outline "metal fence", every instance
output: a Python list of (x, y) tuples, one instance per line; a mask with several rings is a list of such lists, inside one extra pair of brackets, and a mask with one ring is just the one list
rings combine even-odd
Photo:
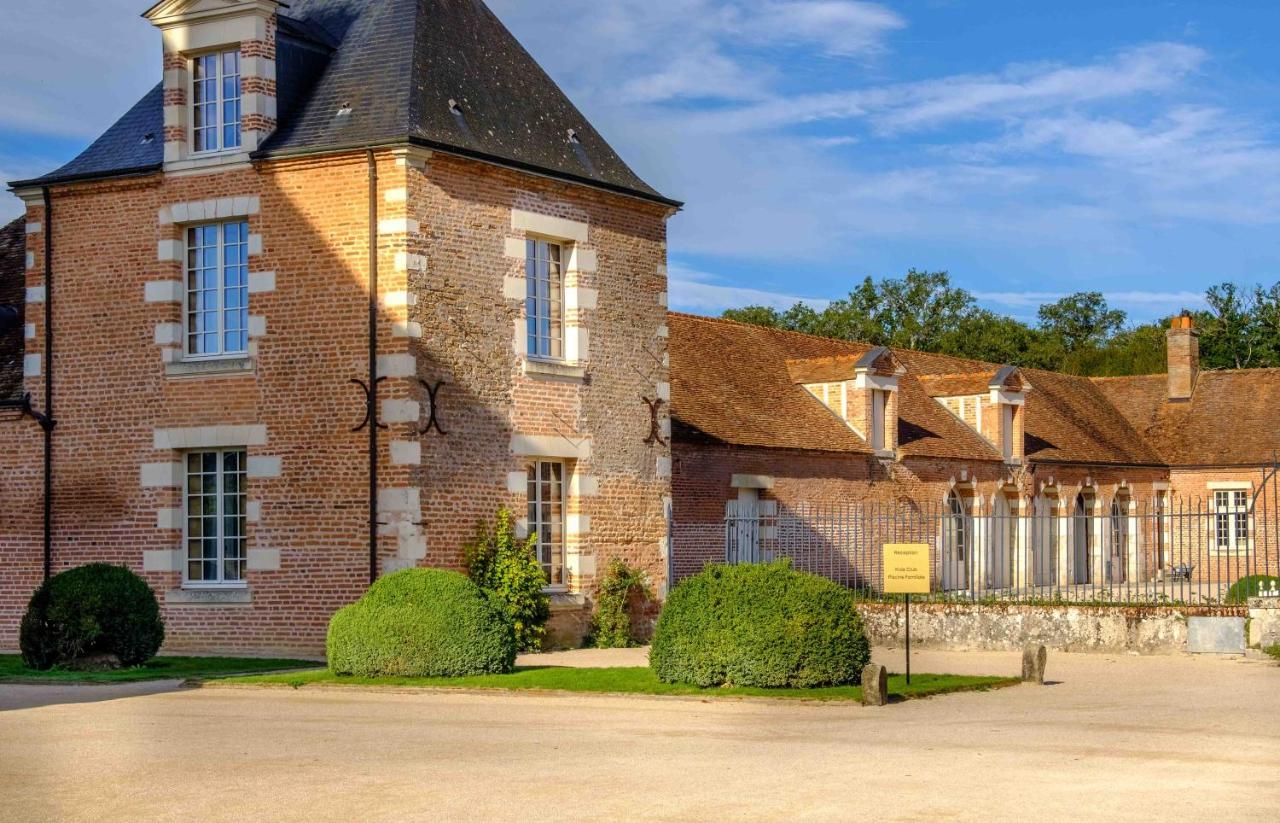
[(725, 520), (725, 559), (730, 563), (763, 562), (789, 557), (795, 568), (824, 576), (851, 588), (862, 598), (881, 597), (884, 544), (921, 542), (931, 547), (934, 601), (963, 601), (1201, 605), (1235, 604), (1254, 591), (1245, 579), (1280, 574), (1276, 490), (1273, 482), (1258, 492), (1228, 489), (1201, 500), (1100, 498), (1010, 500), (1000, 497), (986, 503), (966, 501), (955, 495), (935, 506), (895, 503), (818, 504), (784, 507), (775, 502), (729, 502)]

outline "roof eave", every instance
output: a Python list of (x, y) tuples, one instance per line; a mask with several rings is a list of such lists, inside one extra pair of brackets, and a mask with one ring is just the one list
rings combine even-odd
[(133, 167), (125, 169), (67, 175), (59, 175), (53, 174), (38, 178), (26, 180), (12, 181), (8, 183), (9, 190), (16, 191), (23, 189), (35, 189), (47, 186), (148, 175), (159, 172), (163, 170), (163, 164), (149, 164), (144, 166)]
[(360, 141), (323, 148), (313, 148), (305, 147), (283, 150), (261, 149), (251, 154), (251, 159), (256, 160), (340, 153), (364, 149), (409, 145), (485, 163), (562, 182), (567, 182), (662, 205), (679, 210), (684, 207), (684, 202), (618, 185), (590, 179), (476, 151), (472, 151), (426, 139), (407, 135), (375, 142)]

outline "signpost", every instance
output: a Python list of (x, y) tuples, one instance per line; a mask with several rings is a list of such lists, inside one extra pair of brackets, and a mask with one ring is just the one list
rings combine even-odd
[(926, 544), (885, 544), (883, 548), (883, 591), (887, 594), (903, 594), (905, 603), (906, 684), (910, 685), (910, 603), (912, 594), (929, 594), (931, 590), (930, 546)]

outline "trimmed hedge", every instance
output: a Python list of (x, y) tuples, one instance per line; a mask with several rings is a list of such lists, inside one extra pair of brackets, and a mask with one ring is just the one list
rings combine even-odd
[(662, 681), (691, 683), (703, 687), (726, 685), (773, 688), (792, 687), (806, 688), (859, 682), (862, 669), (870, 661), (870, 648), (850, 591), (826, 579), (792, 570), (786, 560), (766, 565), (713, 566), (679, 584), (670, 595), (660, 615), (650, 653), (650, 665)]
[(155, 595), (146, 582), (127, 568), (105, 564), (91, 564), (66, 571), (49, 579), (33, 595), (20, 625), (19, 642), (24, 664), (31, 669), (47, 670), (57, 666), (73, 666), (81, 659), (112, 655), (125, 667), (141, 665), (155, 656), (164, 640), (164, 627)]
[(1252, 575), (1240, 579), (1229, 588), (1225, 598), (1225, 604), (1238, 605), (1247, 603), (1250, 598), (1259, 597), (1262, 591), (1268, 591), (1280, 581), (1277, 577), (1266, 575)]
[(501, 603), (459, 572), (418, 568), (401, 571), (378, 580), (359, 601), (336, 612), (330, 623), (326, 644), (329, 669), (335, 674), (356, 676), (447, 677), (510, 672), (514, 666), (517, 639)]

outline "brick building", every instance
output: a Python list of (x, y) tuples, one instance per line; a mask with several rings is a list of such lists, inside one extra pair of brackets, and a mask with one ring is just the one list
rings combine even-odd
[(1002, 590), (1132, 588), (1140, 584), (1205, 584), (1195, 594), (1213, 597), (1245, 573), (1278, 570), (1274, 456), (1280, 448), (1280, 370), (1200, 372), (1197, 333), (1189, 316), (1175, 317), (1168, 332), (1168, 375), (1094, 379), (910, 351), (897, 351), (689, 315), (670, 315), (675, 524), (673, 563), (677, 580), (730, 553), (761, 555), (772, 549), (848, 582), (875, 577), (879, 544), (904, 539), (935, 544), (936, 586), (981, 595)]
[(96, 560), (124, 564), (144, 575), (160, 597), (168, 629), (167, 650), (314, 654), (333, 611), (360, 596), (372, 576), (414, 565), (456, 567), (477, 523), (507, 505), (537, 537), (554, 595), (556, 630), (580, 635), (596, 577), (610, 557), (623, 557), (663, 584), (670, 487), (670, 447), (650, 433), (670, 423), (644, 401), (667, 397), (665, 223), (678, 207), (635, 175), (484, 5), (474, 0), (166, 0), (146, 11), (164, 47), (155, 88), (75, 160), (42, 178), (12, 183), (28, 213), (3, 234), (0, 327), (0, 647), (15, 647), (17, 621), (40, 576)]

